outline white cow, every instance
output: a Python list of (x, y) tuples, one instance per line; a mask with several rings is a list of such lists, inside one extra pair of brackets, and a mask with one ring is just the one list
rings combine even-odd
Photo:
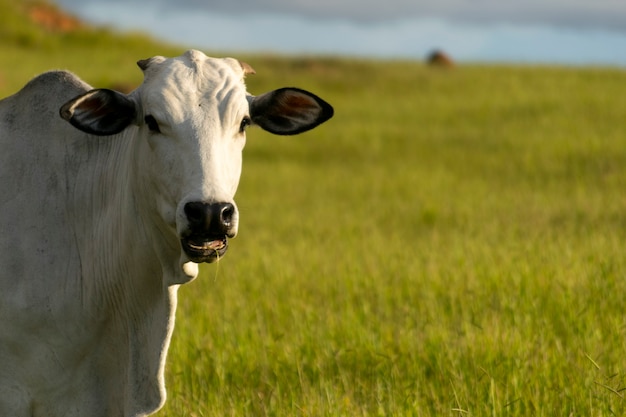
[(94, 90), (71, 73), (60, 71), (48, 72), (33, 79), (19, 93), (0, 101), (0, 417), (94, 417), (145, 416), (159, 409), (165, 401), (164, 364), (173, 328), (178, 286), (197, 277), (197, 263), (213, 261), (225, 254), (228, 239), (237, 233), (238, 212), (233, 199), (239, 181), (246, 126), (257, 125), (275, 134), (296, 134), (314, 127), (333, 116), (333, 108), (315, 95), (299, 89), (285, 88), (254, 97), (245, 92), (244, 75), (253, 70), (235, 59), (212, 59), (195, 50), (173, 59), (156, 57), (138, 62), (146, 80), (129, 95), (104, 89)]

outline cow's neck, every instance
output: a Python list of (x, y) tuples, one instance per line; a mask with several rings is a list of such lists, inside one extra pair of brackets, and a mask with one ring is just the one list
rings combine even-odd
[[(105, 346), (106, 355), (115, 357), (116, 366), (111, 366), (112, 361), (106, 361), (110, 378), (102, 379), (114, 385), (124, 384), (133, 391), (129, 397), (115, 400), (125, 402), (124, 409), (149, 410), (159, 406), (164, 399), (163, 367), (174, 323), (177, 286), (168, 285), (180, 252), (176, 237), (167, 225), (161, 224), (155, 212), (153, 192), (141, 166), (141, 154), (145, 145), (126, 131), (125, 137), (99, 138), (97, 144), (90, 145), (89, 157), (81, 171), (82, 178), (78, 178), (77, 195), (89, 197), (74, 206), (84, 211), (77, 237), (81, 260), (83, 296), (92, 306), (92, 314), (101, 330), (102, 344), (111, 339), (117, 341), (116, 346)], [(118, 388), (112, 386), (110, 392), (121, 392)]]
[(83, 274), (91, 279), (82, 283), (89, 295), (97, 298), (105, 293), (131, 287), (133, 293), (140, 292), (147, 298), (153, 291), (161, 291), (163, 280), (162, 252), (172, 251), (174, 234), (167, 235), (167, 228), (161, 224), (154, 212), (154, 202), (149, 199), (150, 191), (138, 158), (143, 146), (138, 139), (126, 132), (119, 137), (109, 137), (93, 139), (78, 175), (74, 206), (79, 223), (77, 233), (78, 247), (81, 254)]

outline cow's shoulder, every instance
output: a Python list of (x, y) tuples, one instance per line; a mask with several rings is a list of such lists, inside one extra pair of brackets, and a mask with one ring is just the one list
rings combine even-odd
[(71, 72), (64, 70), (53, 70), (42, 73), (30, 80), (17, 94), (20, 95), (43, 94), (54, 100), (53, 92), (60, 92), (65, 96), (85, 92), (92, 88), (77, 76)]
[(30, 80), (23, 88), (13, 95), (0, 101), (0, 115), (18, 112), (23, 113), (29, 110), (39, 113), (46, 108), (57, 109), (64, 103), (70, 99), (91, 89), (89, 85), (69, 71), (57, 70), (43, 73)]
[(28, 131), (30, 136), (36, 133), (44, 135), (49, 135), (55, 130), (61, 127), (62, 120), (59, 116), (59, 110), (64, 103), (92, 88), (70, 71), (58, 71), (49, 71), (37, 76), (29, 81), (23, 88), (13, 95), (0, 101), (0, 142), (15, 140), (15, 137), (23, 137)]

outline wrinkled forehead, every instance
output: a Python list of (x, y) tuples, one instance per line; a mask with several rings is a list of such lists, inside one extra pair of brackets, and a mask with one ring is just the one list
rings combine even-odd
[(144, 72), (144, 82), (141, 87), (141, 95), (143, 104), (151, 107), (160, 104), (167, 106), (178, 106), (180, 102), (190, 105), (200, 105), (213, 102), (223, 103), (234, 99), (245, 102), (246, 90), (244, 79), (245, 73), (241, 63), (237, 60), (232, 58), (211, 58), (198, 51), (189, 51), (176, 58), (155, 57), (138, 63)]

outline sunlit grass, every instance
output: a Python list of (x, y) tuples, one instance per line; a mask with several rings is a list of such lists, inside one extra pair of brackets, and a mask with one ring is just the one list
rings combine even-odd
[[(326, 126), (299, 138), (277, 138), (251, 130), (238, 200), (242, 215), (241, 233), (217, 271), (210, 265), (198, 281), (181, 290), (182, 304), (170, 364), (171, 399), (161, 415), (352, 415), (365, 416), (514, 415), (619, 415), (625, 412), (623, 293), (626, 289), (624, 246), (626, 140), (622, 121), (626, 75), (618, 71), (535, 68), (465, 67), (441, 73), (416, 64), (329, 62), (331, 74), (310, 80), (305, 72), (293, 70), (290, 78), (298, 85), (311, 85), (336, 105), (337, 117)], [(335, 77), (346, 79), (339, 92)], [(195, 380), (177, 383), (181, 375)]]

